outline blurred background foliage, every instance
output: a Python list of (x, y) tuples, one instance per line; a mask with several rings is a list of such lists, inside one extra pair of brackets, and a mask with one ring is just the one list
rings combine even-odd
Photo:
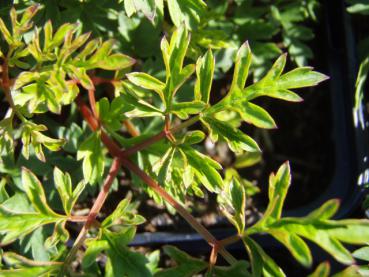
[(188, 57), (195, 61), (203, 51), (208, 48), (216, 49), (216, 71), (219, 79), (231, 68), (236, 49), (247, 39), (255, 56), (253, 70), (254, 78), (259, 79), (282, 52), (288, 52), (291, 60), (299, 66), (306, 65), (309, 59), (313, 58), (312, 52), (307, 43), (315, 37), (311, 27), (316, 23), (319, 4), (318, 0), (281, 0), (277, 1), (267, 0), (236, 0), (232, 1), (212, 0), (207, 1), (197, 0), (188, 0), (184, 1), (174, 0), (83, 0), (42, 0), (38, 1), (16, 0), (14, 1), (5, 1), (0, 11), (1, 15), (5, 17), (14, 3), (19, 11), (37, 2), (45, 6), (35, 19), (36, 24), (43, 25), (48, 18), (53, 21), (53, 26), (58, 27), (67, 22), (80, 22), (80, 32), (92, 32), (94, 37), (111, 38), (116, 38), (116, 46), (121, 51), (141, 60), (140, 66), (143, 71), (155, 71), (158, 75), (163, 68), (159, 46), (162, 35), (172, 33), (174, 26), (185, 24), (192, 32), (192, 38)]

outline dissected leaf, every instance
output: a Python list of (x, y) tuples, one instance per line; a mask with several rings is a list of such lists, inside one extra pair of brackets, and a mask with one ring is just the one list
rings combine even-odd
[(213, 141), (217, 141), (219, 138), (225, 140), (228, 144), (231, 150), (235, 152), (239, 152), (243, 150), (251, 152), (258, 152), (261, 150), (257, 144), (253, 139), (234, 127), (227, 123), (210, 117), (203, 117), (202, 121), (210, 131), (210, 136)]
[(215, 61), (211, 50), (208, 50), (206, 54), (202, 57), (198, 59), (196, 66), (196, 71), (197, 77), (195, 87), (195, 100), (202, 101), (209, 104), (210, 93), (212, 85), (213, 77), (214, 73)]
[(100, 181), (103, 175), (104, 171), (105, 158), (103, 149), (99, 135), (97, 133), (93, 133), (80, 145), (77, 154), (77, 159), (79, 160), (83, 159), (83, 170), (84, 180), (92, 185)]
[(206, 5), (202, 0), (168, 0), (168, 7), (171, 19), (176, 26), (179, 27), (183, 24), (185, 24), (187, 28), (191, 29), (195, 29), (197, 25), (201, 20), (201, 16), (204, 12)]
[(121, 224), (125, 226), (128, 225), (137, 225), (141, 224), (145, 222), (145, 219), (140, 215), (136, 214), (134, 210), (134, 206), (130, 203), (130, 198), (125, 198), (120, 202), (116, 208), (102, 223), (102, 227), (106, 228), (114, 225), (115, 224)]
[(284, 272), (278, 266), (271, 257), (267, 255), (264, 251), (255, 241), (248, 237), (243, 237), (243, 241), (245, 244), (250, 257), (252, 268), (252, 272), (254, 277), (263, 276), (285, 276)]
[(22, 172), (22, 181), (23, 187), (26, 193), (28, 198), (31, 202), (33, 206), (39, 213), (53, 217), (57, 217), (58, 215), (52, 211), (52, 210), (47, 203), (45, 193), (43, 189), (42, 185), (35, 175), (29, 170), (23, 167)]
[(183, 145), (181, 148), (182, 152), (187, 158), (189, 165), (192, 167), (195, 174), (200, 180), (203, 185), (210, 191), (215, 192), (220, 190), (223, 186), (223, 181), (220, 175), (217, 170), (221, 169), (221, 165), (205, 155), (204, 155), (188, 146)]
[(154, 277), (178, 276), (185, 277), (189, 277), (194, 275), (207, 268), (207, 263), (199, 259), (194, 258), (190, 256), (186, 253), (172, 246), (164, 246), (164, 252), (171, 258), (175, 261), (177, 265), (173, 268), (165, 269), (156, 273)]
[(56, 166), (54, 169), (54, 180), (55, 186), (57, 189), (63, 205), (64, 210), (69, 216), (75, 203), (85, 187), (85, 183), (83, 182), (78, 183), (75, 189), (73, 191), (72, 186), (72, 184), (70, 175), (68, 173), (64, 173), (59, 169)]

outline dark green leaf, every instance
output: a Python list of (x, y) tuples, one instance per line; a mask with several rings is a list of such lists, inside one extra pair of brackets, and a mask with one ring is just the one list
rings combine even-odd
[(207, 263), (199, 259), (194, 258), (190, 256), (186, 253), (172, 246), (164, 246), (164, 252), (175, 261), (177, 265), (175, 267), (163, 270), (156, 273), (154, 277), (169, 277), (173, 276), (184, 277), (191, 277), (205, 269), (208, 266)]

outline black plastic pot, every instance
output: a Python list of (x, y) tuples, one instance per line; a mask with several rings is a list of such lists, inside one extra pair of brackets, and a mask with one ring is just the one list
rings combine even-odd
[[(348, 14), (347, 15), (344, 0), (336, 1), (333, 5), (327, 0), (322, 2), (323, 15), (319, 24), (325, 28), (321, 42), (321, 51), (324, 51), (325, 62), (327, 65), (325, 73), (330, 76), (328, 87), (331, 103), (331, 108), (332, 127), (330, 135), (333, 142), (334, 156), (333, 176), (329, 184), (314, 200), (304, 206), (285, 211), (284, 216), (303, 216), (319, 206), (326, 201), (333, 198), (339, 198), (341, 202), (341, 207), (335, 218), (344, 218), (350, 216), (361, 203), (365, 190), (362, 185), (368, 182), (369, 163), (368, 159), (369, 149), (368, 123), (362, 109), (355, 114), (353, 113), (354, 93), (354, 87), (358, 64), (356, 58), (355, 41)], [(144, 233), (136, 235), (132, 245), (157, 246), (168, 244), (175, 245), (193, 254), (208, 253), (209, 248), (200, 235), (193, 233), (180, 234), (176, 233)], [(264, 236), (255, 237), (268, 253), (273, 253), (276, 248), (282, 254), (286, 253), (276, 241), (270, 237)], [(234, 228), (224, 229), (212, 229), (211, 232), (218, 238), (222, 238), (235, 233)], [(240, 243), (233, 245), (229, 248), (237, 257), (244, 254), (244, 246)], [(328, 257), (316, 247), (312, 246), (315, 260), (324, 260)], [(291, 256), (288, 253), (285, 257)]]

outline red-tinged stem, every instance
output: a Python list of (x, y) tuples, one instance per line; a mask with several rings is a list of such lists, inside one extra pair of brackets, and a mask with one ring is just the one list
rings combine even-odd
[[(96, 105), (95, 94), (95, 90), (94, 88), (89, 90), (88, 91), (88, 95), (89, 99), (90, 107), (92, 111), (93, 115), (98, 122), (99, 122), (99, 117), (96, 110)], [(99, 124), (100, 126), (100, 123)]]
[(133, 137), (139, 136), (140, 134), (140, 133), (137, 129), (132, 123), (131, 121), (127, 119), (128, 120), (124, 120), (123, 123), (127, 130), (129, 134)]
[(208, 241), (212, 245), (217, 243), (217, 241), (211, 234), (208, 230), (199, 223), (197, 221), (190, 213), (171, 196), (157, 183), (134, 163), (127, 159), (122, 159), (122, 165), (128, 169), (139, 177), (150, 187), (156, 192), (178, 212), (186, 221), (190, 223), (190, 225)]
[[(133, 163), (127, 159), (125, 154), (124, 154), (119, 150), (113, 149), (116, 145), (114, 141), (106, 135), (106, 138), (104, 142), (108, 149), (110, 154), (115, 158), (119, 158), (123, 166), (130, 170), (138, 176), (144, 181), (154, 190), (166, 200), (170, 205), (174, 207), (183, 218), (212, 246), (217, 245), (218, 242), (207, 229), (197, 222), (195, 218), (182, 206), (150, 177), (143, 171)], [(78, 106), (80, 109), (84, 118), (90, 126), (93, 131), (97, 130), (97, 126), (95, 121), (91, 112), (81, 98), (78, 98), (77, 101)], [(235, 263), (236, 259), (226, 250), (220, 244), (219, 249), (219, 253), (231, 264)], [(186, 127), (196, 122), (199, 119), (195, 117), (178, 126)], [(176, 131), (182, 129), (178, 127), (172, 128)], [(166, 136), (163, 130), (163, 135), (160, 139)], [(157, 136), (161, 134), (160, 132)]]
[(2, 85), (6, 99), (8, 102), (11, 108), (15, 111), (15, 106), (11, 95), (10, 88), (9, 72), (8, 63), (6, 58), (4, 58), (4, 61), (2, 65)]
[[(84, 102), (80, 96), (76, 97), (76, 102), (80, 110), (83, 117), (89, 125), (92, 130), (95, 131), (99, 130), (100, 125), (99, 124), (99, 123), (93, 115), (91, 111), (88, 107)], [(122, 154), (122, 152), (119, 146), (112, 140), (110, 138), (105, 132), (104, 130), (100, 130), (101, 136), (102, 141), (112, 155), (116, 157), (120, 157)]]
[(122, 154), (127, 157), (136, 153), (140, 151), (161, 140), (166, 137), (166, 133), (164, 130), (159, 133), (153, 136), (148, 139), (137, 144), (127, 149), (122, 151)]
[(226, 238), (219, 241), (219, 244), (225, 247), (225, 246), (236, 243), (237, 242), (241, 239), (241, 236), (237, 234), (238, 235), (234, 235)]
[(84, 225), (79, 234), (73, 246), (65, 260), (63, 267), (59, 276), (64, 276), (63, 274), (65, 273), (69, 265), (74, 258), (76, 253), (85, 240), (86, 239), (86, 235), (90, 227), (91, 227), (103, 205), (107, 197), (112, 184), (119, 171), (120, 167), (120, 162), (119, 158), (115, 158), (112, 164), (108, 174), (105, 180), (102, 188), (89, 213), (86, 220)]
[(129, 160), (122, 158), (122, 165), (131, 171), (139, 177), (149, 186), (162, 197), (193, 227), (213, 248), (217, 248), (218, 252), (231, 264), (235, 263), (236, 259), (226, 250), (224, 248), (208, 230), (195, 219), (189, 212), (170, 195), (157, 183), (149, 176), (142, 170), (136, 165)]
[(210, 257), (209, 261), (209, 265), (210, 269), (216, 264), (219, 247), (219, 244), (217, 244), (213, 246)]
[[(122, 154), (126, 157), (127, 157), (136, 153), (159, 141), (167, 136), (167, 134), (165, 130), (164, 130), (159, 133), (151, 137), (146, 140), (139, 143), (127, 149), (122, 151)], [(170, 130), (171, 134), (173, 134), (190, 126), (196, 123), (196, 122), (201, 118), (197, 115), (182, 123), (178, 125), (171, 128)]]
[(69, 216), (68, 219), (68, 221), (75, 222), (86, 222), (88, 218), (88, 216)]
[(92, 81), (95, 86), (102, 84), (112, 84), (116, 81), (113, 79), (104, 78), (96, 76), (91, 76), (93, 77), (90, 77)]

